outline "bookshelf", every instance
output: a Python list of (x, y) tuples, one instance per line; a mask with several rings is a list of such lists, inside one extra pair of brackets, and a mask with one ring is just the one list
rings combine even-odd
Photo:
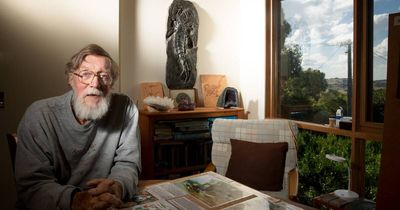
[(229, 109), (205, 108), (201, 107), (191, 111), (182, 111), (172, 110), (168, 112), (149, 112), (146, 110), (140, 110), (139, 123), (141, 135), (141, 148), (142, 168), (141, 179), (165, 179), (174, 178), (197, 172), (202, 172), (211, 160), (211, 149), (212, 145), (211, 134), (211, 128), (213, 120), (217, 118), (244, 118), (244, 108), (239, 108)]

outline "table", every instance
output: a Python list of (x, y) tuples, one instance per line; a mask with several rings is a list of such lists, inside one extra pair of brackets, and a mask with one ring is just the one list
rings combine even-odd
[(152, 180), (140, 181), (139, 188), (141, 189), (138, 196), (142, 199), (133, 206), (125, 206), (125, 210), (144, 209), (156, 209), (156, 207), (165, 206), (172, 209), (226, 209), (289, 209), (293, 210), (310, 209), (314, 208), (290, 201), (275, 198), (239, 183), (235, 181), (214, 172), (205, 172), (202, 173), (180, 178), (173, 180)]
[(330, 193), (324, 194), (314, 198), (313, 203), (314, 207), (321, 209), (322, 207), (329, 208), (335, 210), (351, 210), (355, 209), (360, 210), (374, 210), (375, 208), (375, 202), (365, 199), (361, 198), (354, 200), (345, 200), (338, 197), (332, 192)]

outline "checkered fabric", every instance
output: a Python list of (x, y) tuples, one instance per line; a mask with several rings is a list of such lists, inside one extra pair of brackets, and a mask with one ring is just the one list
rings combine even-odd
[[(288, 142), (288, 150), (286, 158), (285, 169), (283, 183), (283, 189), (278, 192), (266, 192), (282, 198), (288, 198), (288, 172), (297, 166), (297, 154), (295, 138), (298, 132), (297, 125), (289, 120), (285, 119), (248, 120), (240, 119), (235, 120), (229, 119), (216, 119), (213, 124), (212, 129), (212, 138), (213, 142), (212, 151), (212, 162), (216, 167), (217, 173), (225, 176), (231, 154), (231, 148), (230, 139), (244, 140), (246, 141), (260, 143)], [(263, 163), (261, 159), (259, 163)]]

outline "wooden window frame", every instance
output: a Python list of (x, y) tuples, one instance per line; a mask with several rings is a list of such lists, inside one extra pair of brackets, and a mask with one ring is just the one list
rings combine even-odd
[[(383, 138), (383, 123), (376, 123), (367, 121), (366, 115), (367, 111), (368, 91), (368, 72), (373, 69), (368, 69), (369, 62), (368, 57), (369, 42), (368, 39), (371, 38), (368, 16), (372, 10), (372, 4), (366, 2), (362, 0), (354, 0), (354, 5), (353, 14), (354, 12), (353, 33), (354, 38), (353, 47), (353, 88), (352, 93), (353, 97), (352, 110), (354, 110), (352, 114), (352, 130), (346, 130), (328, 127), (320, 124), (297, 121), (299, 128), (314, 131), (349, 137), (352, 141), (351, 156), (351, 167), (352, 171), (351, 178), (351, 189), (356, 192), (362, 197), (365, 195), (365, 146), (366, 140), (372, 140), (381, 142)], [(278, 115), (279, 105), (278, 86), (279, 76), (278, 72), (279, 66), (279, 30), (280, 16), (281, 0), (266, 0), (266, 95), (265, 118), (274, 118), (281, 117)]]

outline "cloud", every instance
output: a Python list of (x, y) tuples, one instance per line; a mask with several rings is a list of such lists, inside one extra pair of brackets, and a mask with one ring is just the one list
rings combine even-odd
[(335, 5), (334, 10), (337, 11), (346, 11), (353, 8), (353, 1), (345, 0), (337, 0), (335, 3)]
[(378, 45), (374, 47), (374, 53), (378, 54), (379, 55), (387, 58), (388, 43), (388, 39), (387, 37), (381, 41)]
[(374, 80), (378, 80), (387, 79), (387, 61), (388, 39), (388, 14), (376, 14), (373, 18), (374, 24), (373, 29), (374, 27), (373, 36), (373, 46), (374, 44), (373, 51), (373, 78)]
[(387, 37), (381, 41), (378, 45), (374, 47), (373, 52), (373, 76), (374, 80), (386, 79), (387, 69), (387, 63), (388, 43), (388, 39)]
[(322, 66), (328, 59), (325, 55), (318, 52), (310, 54), (306, 54), (306, 59), (303, 59), (302, 65), (307, 66), (306, 69), (309, 67), (312, 68), (314, 68)]
[(337, 77), (340, 78), (347, 78), (347, 73), (348, 69), (347, 64), (348, 61), (347, 54), (343, 53), (344, 51), (337, 50), (334, 56), (328, 57), (324, 54), (318, 53), (311, 54), (307, 56), (307, 59), (303, 60), (302, 65), (304, 69), (311, 68), (320, 70), (325, 73), (325, 78), (333, 78)]
[(335, 45), (339, 46), (344, 45), (348, 43), (352, 43), (352, 41), (353, 35), (351, 34), (345, 33), (347, 34), (338, 35), (326, 42), (331, 45)]
[(327, 41), (328, 44), (333, 45), (339, 45), (343, 43), (344, 42), (352, 42), (353, 38), (353, 24), (352, 22), (350, 23), (344, 23), (335, 25), (330, 29), (331, 35), (332, 38)]
[(379, 24), (383, 22), (385, 22), (386, 24), (388, 16), (387, 14), (376, 14), (376, 16), (375, 14), (373, 18), (374, 20), (374, 24)]
[[(285, 17), (291, 26), (292, 31), (285, 41), (285, 44), (300, 44), (303, 55), (303, 68), (309, 68), (319, 69), (326, 74), (326, 78), (342, 76), (347, 78), (347, 57), (344, 52), (346, 48), (340, 46), (340, 43), (352, 41), (353, 37), (353, 1), (345, 0), (284, 0), (282, 4)], [(332, 51), (343, 52), (334, 54), (333, 55)]]
[(353, 23), (351, 22), (349, 23), (343, 23), (334, 25), (330, 30), (331, 31), (333, 36), (337, 35), (341, 35), (347, 33), (352, 33), (353, 27)]
[(377, 14), (379, 15), (374, 15), (373, 20), (374, 18), (374, 24), (373, 28), (374, 28), (373, 34), (374, 40), (374, 45), (376, 45), (378, 44), (384, 39), (388, 36), (388, 15), (386, 14)]
[(348, 72), (348, 68), (347, 64), (348, 62), (348, 58), (347, 54), (343, 53), (343, 51), (338, 51), (338, 53), (327, 62), (321, 69), (326, 75), (326, 78), (336, 78), (334, 77), (341, 78), (347, 78)]

